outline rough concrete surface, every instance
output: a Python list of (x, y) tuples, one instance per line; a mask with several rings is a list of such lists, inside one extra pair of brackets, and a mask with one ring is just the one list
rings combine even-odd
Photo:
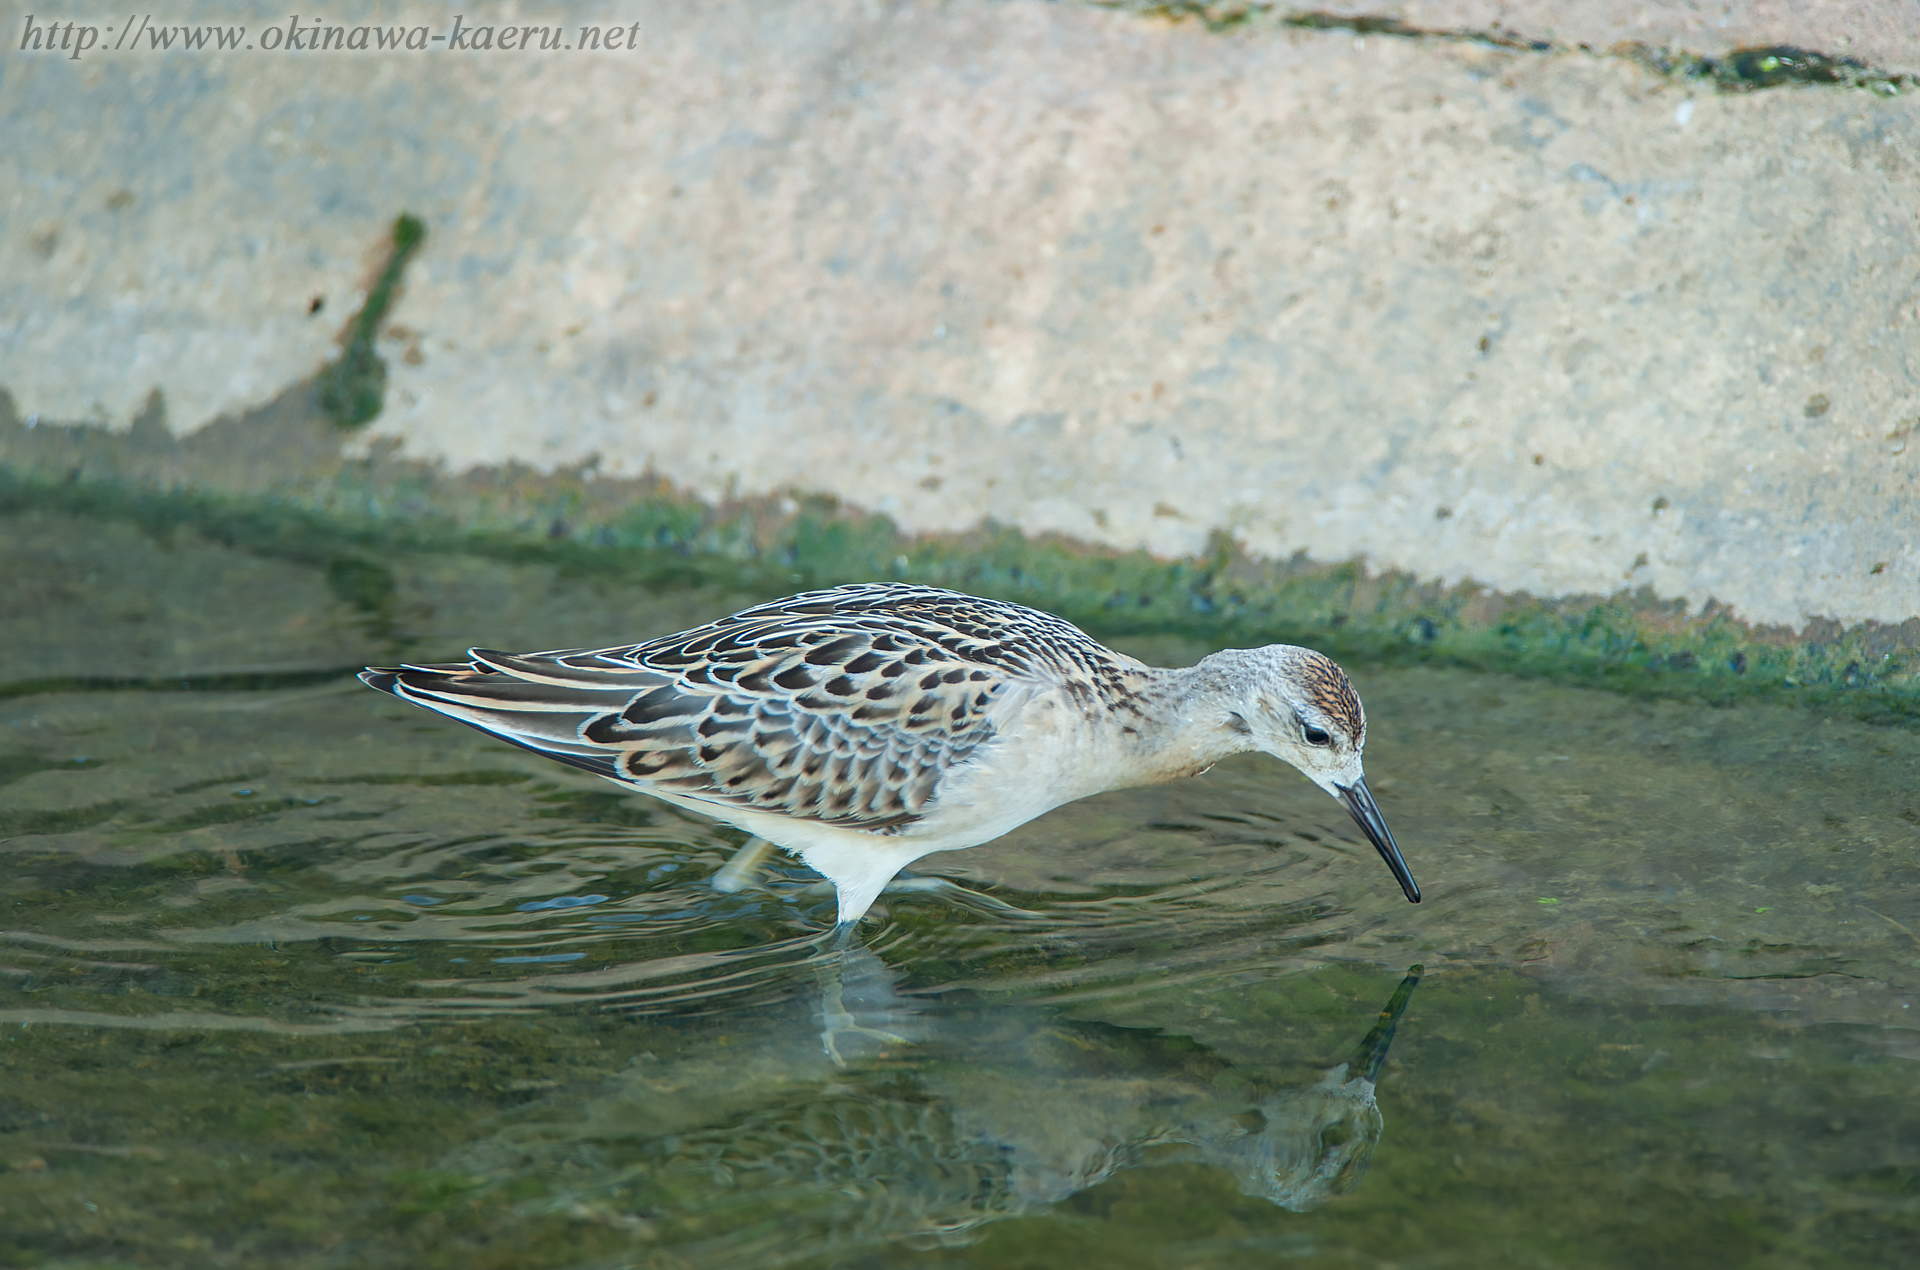
[[(1068, 4), (841, 3), (634, 6), (642, 47), (616, 53), (42, 55), (6, 49), (0, 68), (0, 381), (24, 415), (127, 423), (157, 388), (176, 432), (259, 403), (321, 365), (376, 267), (394, 214), (419, 214), (430, 233), (387, 334), (388, 405), (366, 434), (458, 467), (519, 461), (661, 475), (708, 496), (825, 490), (919, 530), (966, 528), (988, 516), (1029, 530), (1181, 554), (1225, 528), (1258, 553), (1340, 559), (1551, 595), (1633, 587), (1729, 604), (1750, 621), (1899, 621), (1920, 613), (1920, 365), (1920, 126), (1912, 97), (1819, 86), (1728, 95), (1612, 57), (1250, 25), (1231, 30)], [(1912, 5), (1811, 6), (1802, 42)], [(599, 8), (558, 3), (517, 23), (611, 21)], [(1687, 40), (1698, 6), (1642, 8)], [(170, 21), (235, 21), (248, 6), (203, 4)], [(392, 23), (388, 10), (345, 3), (327, 21)], [(1756, 4), (1725, 9), (1759, 32), (1778, 14)], [(1408, 22), (1452, 28), (1459, 21), (1405, 6)]]

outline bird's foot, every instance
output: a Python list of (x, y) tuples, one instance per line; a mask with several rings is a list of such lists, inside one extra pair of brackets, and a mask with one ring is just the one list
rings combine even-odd
[(851, 942), (854, 927), (851, 923), (841, 926), (835, 949), (821, 966), (821, 1048), (835, 1066), (844, 1067), (862, 1058), (885, 1057), (891, 1048), (915, 1044), (915, 1036), (903, 1034), (914, 1029), (917, 1011), (912, 1003), (898, 995), (894, 987), (895, 974), (867, 949)]
[[(883, 1029), (871, 1028), (855, 1023), (851, 1014), (829, 1014), (825, 1015), (820, 1037), (823, 1050), (835, 1066), (843, 1068), (860, 1059), (871, 1057), (887, 1057), (891, 1047), (912, 1045), (911, 1039)], [(846, 1042), (841, 1038), (850, 1038), (857, 1043)]]

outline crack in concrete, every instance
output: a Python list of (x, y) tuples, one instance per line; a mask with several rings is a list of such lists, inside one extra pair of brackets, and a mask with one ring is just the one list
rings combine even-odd
[(1296, 29), (1351, 32), (1357, 35), (1467, 43), (1531, 53), (1577, 52), (1627, 59), (1669, 78), (1708, 81), (1723, 92), (1746, 92), (1792, 85), (1828, 85), (1868, 90), (1889, 97), (1915, 86), (1920, 79), (1871, 67), (1860, 61), (1785, 44), (1739, 48), (1720, 58), (1628, 40), (1605, 47), (1532, 38), (1503, 30), (1423, 27), (1392, 16), (1290, 8), (1260, 0), (1084, 0), (1095, 7), (1120, 10), (1146, 17), (1198, 20), (1210, 30), (1225, 31), (1257, 23)]

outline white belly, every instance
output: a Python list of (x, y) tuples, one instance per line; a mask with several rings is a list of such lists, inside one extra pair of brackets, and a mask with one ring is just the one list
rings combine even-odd
[(720, 819), (790, 851), (835, 883), (842, 923), (858, 920), (897, 872), (925, 854), (974, 847), (998, 838), (1062, 804), (1146, 778), (1135, 753), (1122, 753), (1112, 729), (1097, 729), (1057, 691), (1045, 691), (1010, 704), (994, 739), (947, 773), (920, 819), (893, 833), (875, 833), (650, 790), (657, 797)]

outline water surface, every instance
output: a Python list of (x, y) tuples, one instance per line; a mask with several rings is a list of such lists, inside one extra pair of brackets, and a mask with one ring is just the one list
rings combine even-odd
[[(1354, 669), (1370, 714), (1369, 779), (1428, 898), (1410, 907), (1338, 805), (1272, 760), (1247, 755), (1188, 783), (1083, 801), (987, 847), (921, 862), (987, 898), (962, 904), (928, 889), (885, 896), (853, 950), (831, 947), (832, 893), (792, 862), (732, 896), (707, 885), (741, 835), (510, 748), (332, 674), (368, 659), (611, 642), (679, 628), (757, 597), (697, 588), (639, 593), (536, 569), (447, 556), (294, 562), (115, 524), (27, 514), (0, 524), (10, 555), (0, 583), (0, 856), (0, 1261), (57, 1266), (1056, 1266), (1070, 1257), (1117, 1265), (1910, 1266), (1920, 1248), (1920, 1031), (1920, 737), (1766, 705), (1705, 709), (1449, 671)], [(1412, 965), (1424, 967), (1372, 1089), (1351, 1087), (1359, 1046)], [(1207, 650), (1164, 638), (1128, 647), (1171, 665)]]

